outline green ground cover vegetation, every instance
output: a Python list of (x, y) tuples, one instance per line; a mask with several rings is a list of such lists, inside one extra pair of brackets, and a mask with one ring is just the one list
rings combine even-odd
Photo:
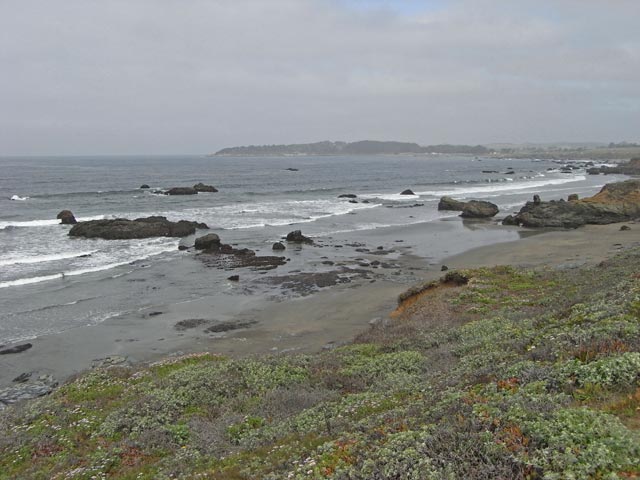
[(424, 291), (397, 312), (390, 323), (380, 323), (348, 345), (314, 355), (288, 355), (238, 359), (209, 354), (170, 359), (145, 367), (115, 367), (91, 371), (68, 383), (50, 395), (0, 412), (0, 479), (158, 479), (181, 478), (224, 479), (518, 479), (590, 479), (640, 478), (640, 252), (637, 248), (596, 266), (558, 270), (500, 267), (459, 272), (469, 280), (466, 285), (442, 284)]

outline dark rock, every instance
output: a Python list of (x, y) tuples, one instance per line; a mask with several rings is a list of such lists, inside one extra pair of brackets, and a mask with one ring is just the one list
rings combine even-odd
[(258, 323), (255, 319), (250, 321), (237, 321), (235, 322), (231, 321), (225, 322), (221, 322), (206, 329), (204, 333), (219, 333), (241, 329), (248, 328)]
[(509, 226), (519, 226), (519, 222), (515, 216), (511, 215), (507, 215), (502, 221), (502, 225)]
[(188, 247), (184, 245), (179, 245), (178, 248), (179, 251), (183, 251), (188, 250), (189, 247)]
[(507, 175), (513, 175), (516, 173), (513, 171), (508, 171), (503, 174)]
[(17, 383), (23, 383), (27, 381), (31, 378), (32, 374), (31, 372), (26, 372), (21, 374), (12, 380), (12, 382)]
[(342, 194), (337, 197), (339, 198), (346, 198), (353, 199), (357, 198), (357, 195), (353, 194)]
[(324, 265), (328, 265), (330, 266), (334, 265), (335, 262), (328, 260), (324, 260), (326, 261), (320, 262)]
[(286, 168), (285, 170), (295, 172), (299, 171), (299, 169), (295, 168), (294, 168), (288, 167), (290, 168)]
[(313, 244), (313, 240), (311, 238), (304, 236), (300, 230), (290, 232), (286, 237), (286, 240), (289, 242), (296, 243), (300, 243)]
[(194, 184), (193, 188), (196, 192), (215, 193), (219, 191), (214, 187), (210, 185), (206, 185), (203, 183), (199, 183), (195, 185)]
[(352, 200), (354, 199), (350, 200), (349, 199), (349, 203), (355, 204), (360, 203), (356, 200)]
[(34, 346), (30, 343), (23, 343), (22, 345), (18, 345), (0, 350), (0, 355), (8, 355), (14, 353), (21, 353), (25, 351), (25, 350), (29, 350), (29, 349)]
[(239, 275), (233, 275), (227, 278), (230, 281), (235, 281), (235, 282), (239, 281), (240, 278)]
[(154, 317), (160, 315), (162, 315), (163, 312), (155, 311), (156, 312), (151, 312), (147, 315), (150, 317)]
[(441, 271), (445, 272), (443, 271), (448, 271), (449, 269), (449, 267), (445, 265), (442, 265), (441, 270)]
[(467, 202), (459, 201), (447, 196), (445, 196), (440, 199), (438, 206), (438, 211), (462, 211)]
[(154, 237), (183, 237), (194, 234), (197, 229), (204, 229), (208, 228), (206, 224), (182, 220), (178, 222), (174, 222), (168, 221), (165, 217), (153, 216), (154, 217), (140, 218), (134, 220), (124, 219), (96, 220), (77, 223), (69, 232), (69, 236), (89, 238), (118, 239), (138, 239)]
[(535, 205), (539, 205), (541, 203), (541, 199), (539, 195), (534, 195), (533, 198), (533, 202)]
[(285, 245), (281, 242), (275, 242), (272, 247), (272, 250), (279, 251), (285, 250), (286, 249)]
[(415, 193), (410, 189), (406, 189), (399, 194), (402, 195), (415, 195)]
[(174, 196), (175, 195), (195, 195), (199, 192), (194, 188), (190, 187), (175, 187), (170, 189), (165, 193), (168, 195)]
[(620, 231), (629, 231), (632, 229), (629, 226), (625, 225), (624, 225), (620, 227)]
[(482, 170), (482, 173), (489, 174), (495, 173), (499, 173), (499, 171), (493, 170)]
[(365, 204), (370, 204), (371, 202), (370, 200), (366, 199), (361, 202)]
[(27, 344), (22, 344), (0, 350), (0, 355), (13, 354), (15, 354), (23, 352), (29, 349), (33, 346), (31, 343), (25, 343)]
[(627, 221), (640, 218), (640, 180), (628, 180), (623, 182), (614, 183), (605, 185), (599, 193), (592, 197), (569, 202), (561, 201), (542, 202), (539, 206), (529, 202), (520, 210), (516, 217), (519, 223), (527, 227), (551, 227), (574, 228), (587, 224), (607, 224)]
[(579, 195), (577, 194), (570, 194), (568, 197), (568, 201), (578, 201), (579, 199)]
[(64, 210), (60, 212), (59, 212), (56, 218), (61, 220), (61, 224), (72, 225), (78, 224), (77, 223), (77, 221), (74, 216), (72, 212), (68, 210)]
[(217, 250), (221, 247), (221, 242), (219, 236), (213, 233), (211, 233), (198, 238), (195, 241), (195, 250)]
[(195, 328), (200, 326), (209, 322), (208, 320), (204, 319), (188, 319), (182, 320), (177, 322), (174, 326), (175, 330), (182, 331)]
[(143, 189), (148, 189), (151, 187), (147, 184), (143, 184), (138, 188)]
[(490, 202), (482, 201), (477, 201), (473, 200), (466, 203), (464, 207), (460, 216), (464, 218), (487, 218), (495, 216), (499, 211), (498, 206)]

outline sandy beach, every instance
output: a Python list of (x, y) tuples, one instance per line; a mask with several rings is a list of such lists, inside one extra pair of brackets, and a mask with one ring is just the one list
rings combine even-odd
[[(583, 227), (575, 230), (539, 231), (505, 227), (486, 222), (467, 224), (456, 218), (442, 221), (443, 234), (458, 238), (458, 242), (441, 242), (438, 249), (419, 242), (422, 225), (413, 225), (400, 230), (377, 232), (376, 242), (384, 235), (414, 244), (414, 248), (400, 246), (393, 262), (396, 268), (384, 273), (325, 288), (310, 295), (269, 297), (248, 294), (229, 297), (216, 296), (199, 298), (193, 301), (166, 305), (131, 316), (113, 318), (96, 325), (71, 329), (63, 333), (40, 337), (32, 341), (33, 347), (26, 352), (0, 357), (0, 385), (8, 386), (14, 378), (25, 372), (50, 375), (60, 382), (91, 367), (107, 357), (109, 361), (134, 363), (152, 361), (165, 356), (204, 351), (236, 356), (298, 352), (314, 352), (347, 342), (372, 324), (387, 318), (396, 305), (396, 297), (413, 283), (440, 277), (442, 264), (454, 269), (510, 264), (529, 267), (570, 268), (597, 263), (618, 252), (640, 244), (640, 225), (629, 222), (630, 230), (621, 231), (621, 224)], [(467, 250), (447, 257), (447, 249), (459, 249)], [(365, 253), (361, 255), (368, 260), (379, 258)], [(473, 242), (485, 245), (469, 249)], [(178, 322), (184, 322), (184, 328), (177, 328)], [(210, 326), (219, 326), (212, 331), (206, 332)], [(468, 235), (455, 235), (463, 231)]]

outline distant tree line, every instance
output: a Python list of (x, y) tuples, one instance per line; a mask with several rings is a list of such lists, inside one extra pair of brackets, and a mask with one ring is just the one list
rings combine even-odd
[(226, 148), (216, 152), (216, 155), (251, 156), (266, 155), (350, 155), (419, 154), (431, 153), (438, 154), (458, 154), (481, 155), (490, 153), (489, 149), (480, 145), (473, 146), (465, 145), (441, 145), (421, 146), (416, 143), (389, 141), (372, 141), (368, 140), (348, 143), (325, 141), (305, 144), (245, 146)]

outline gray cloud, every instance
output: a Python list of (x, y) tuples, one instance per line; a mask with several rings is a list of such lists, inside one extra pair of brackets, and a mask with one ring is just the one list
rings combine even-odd
[(0, 0), (0, 154), (209, 152), (225, 146), (252, 143), (284, 143), (334, 139), (353, 140), (367, 138), (456, 143), (639, 140), (640, 114), (640, 2), (581, 0), (534, 1), (457, 0), (420, 12), (413, 1), (411, 11), (350, 7), (335, 0)]

